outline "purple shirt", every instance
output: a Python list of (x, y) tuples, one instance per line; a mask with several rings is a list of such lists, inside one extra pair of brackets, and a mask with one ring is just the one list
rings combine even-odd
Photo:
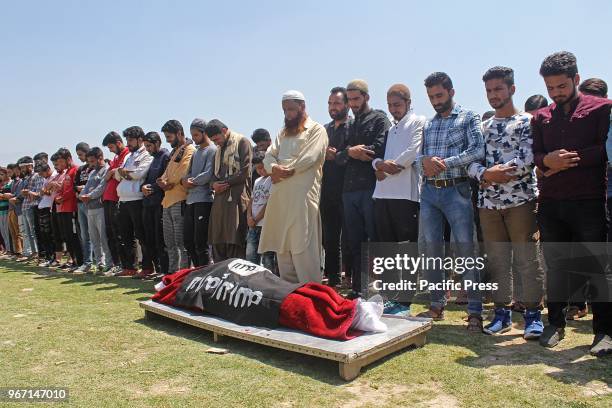
[(544, 172), (548, 170), (543, 161), (544, 157), (551, 152), (560, 149), (565, 149), (569, 151), (577, 151), (580, 158), (578, 166), (562, 171), (551, 176), (539, 179), (539, 201), (560, 200), (605, 199), (607, 187), (607, 157), (605, 145), (610, 124), (610, 116), (612, 101), (588, 95), (579, 94), (578, 98), (572, 102), (569, 113), (565, 114), (562, 109), (554, 103), (537, 111), (532, 119), (533, 149), (535, 164)]

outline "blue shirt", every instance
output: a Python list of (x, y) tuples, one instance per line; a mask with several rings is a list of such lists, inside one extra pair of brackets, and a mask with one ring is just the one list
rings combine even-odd
[(434, 178), (439, 179), (451, 179), (459, 177), (467, 177), (467, 166), (474, 162), (483, 160), (485, 155), (480, 116), (475, 112), (464, 109), (459, 105), (455, 104), (449, 116), (443, 117), (437, 114), (427, 122), (424, 129), (422, 154), (416, 161), (422, 170), (422, 160), (425, 156), (442, 158), (447, 168)]

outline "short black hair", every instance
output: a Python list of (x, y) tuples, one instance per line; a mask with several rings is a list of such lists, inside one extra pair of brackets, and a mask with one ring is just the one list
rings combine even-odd
[(57, 154), (59, 159), (63, 159), (65, 160), (72, 159), (72, 156), (70, 152), (67, 148), (61, 147), (63, 148), (57, 149), (59, 150), (55, 153)]
[(137, 126), (133, 126), (126, 128), (123, 132), (123, 134), (124, 138), (129, 139), (143, 139), (145, 135), (144, 131), (141, 127)]
[(123, 143), (120, 134), (114, 131), (110, 131), (104, 138), (102, 144), (105, 148), (106, 147), (111, 144), (116, 144), (119, 142)]
[(18, 165), (15, 163), (10, 163), (6, 165), (7, 169), (13, 169), (18, 168)]
[(252, 164), (255, 165), (261, 163), (263, 163), (263, 159), (265, 158), (265, 152), (259, 151), (255, 151), (253, 154), (252, 160)]
[(161, 139), (160, 134), (154, 131), (152, 131), (147, 133), (146, 133), (144, 137), (143, 136), (143, 141), (155, 144), (155, 143), (159, 142), (161, 145)]
[(608, 92), (608, 88), (607, 84), (604, 80), (597, 78), (590, 78), (583, 81), (579, 86), (579, 91), (585, 94), (590, 95), (596, 96), (604, 98), (607, 97)]
[(60, 158), (58, 153), (57, 152), (53, 154), (52, 154), (50, 158), (50, 161), (53, 162), (57, 161)]
[(548, 102), (547, 98), (542, 95), (538, 94), (530, 96), (525, 103), (524, 110), (528, 112), (537, 110), (541, 108), (546, 107), (548, 106)]
[(161, 131), (164, 132), (173, 134), (177, 134), (181, 133), (184, 134), (183, 126), (182, 125), (178, 120), (174, 119), (170, 120), (169, 120), (162, 126)]
[(347, 104), (348, 102), (347, 90), (345, 87), (339, 86), (335, 86), (337, 87), (333, 87), (330, 91), (330, 95), (341, 93), (343, 96), (344, 103)]
[(37, 153), (33, 158), (35, 161), (44, 160), (48, 159), (48, 154), (45, 152), (39, 152), (41, 153)]
[(86, 153), (89, 151), (90, 147), (88, 143), (84, 142), (81, 142), (77, 144), (75, 148), (75, 151), (82, 151)]
[(207, 124), (204, 131), (207, 136), (210, 137), (214, 136), (220, 133), (222, 133), (222, 129), (227, 129), (227, 127), (224, 123), (217, 119), (213, 119)]
[(256, 143), (263, 141), (270, 141), (271, 139), (269, 131), (263, 128), (259, 128), (255, 130), (254, 130), (251, 137), (251, 138), (255, 144)]
[(500, 66), (496, 66), (491, 68), (486, 71), (482, 78), (483, 82), (488, 81), (492, 79), (502, 79), (506, 83), (509, 88), (514, 84), (514, 72), (512, 68)]
[(50, 166), (46, 163), (39, 161), (35, 163), (34, 172), (38, 173), (43, 172), (50, 170)]
[(93, 147), (86, 153), (86, 157), (94, 157), (97, 159), (99, 159), (103, 157), (103, 150), (98, 147)]
[(453, 89), (452, 79), (446, 73), (442, 72), (434, 72), (427, 77), (424, 82), (425, 86), (428, 88), (438, 85), (442, 85), (443, 88), (447, 90)]
[(565, 75), (570, 78), (573, 78), (578, 72), (576, 56), (573, 53), (565, 51), (557, 52), (546, 57), (542, 63), (539, 71), (540, 75), (544, 77), (556, 75)]

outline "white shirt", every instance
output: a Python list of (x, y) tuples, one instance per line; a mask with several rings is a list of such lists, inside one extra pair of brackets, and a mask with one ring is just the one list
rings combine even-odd
[(119, 181), (117, 188), (117, 192), (120, 202), (141, 200), (145, 197), (141, 191), (141, 187), (146, 177), (149, 168), (154, 158), (149, 154), (144, 146), (142, 146), (137, 151), (129, 153), (121, 167), (132, 172), (130, 172), (131, 179), (125, 179), (120, 176), (118, 170), (115, 174), (115, 179)]
[[(56, 195), (58, 195), (55, 193), (51, 195), (42, 195), (42, 197), (38, 205), (39, 210), (40, 209), (47, 208), (51, 208)], [(43, 185), (43, 188), (55, 177), (57, 176), (57, 172), (54, 170), (52, 174), (47, 178), (46, 177), (45, 181)]]
[[(384, 160), (391, 160), (404, 167), (402, 171), (394, 175), (387, 174), (384, 180), (376, 182), (373, 198), (378, 199), (404, 199), (419, 202), (419, 195), (421, 180), (415, 161), (421, 150), (423, 134), (423, 128), (426, 122), (426, 117), (415, 115), (411, 109), (403, 118), (389, 129), (386, 141)], [(376, 164), (382, 159), (378, 158), (373, 160), (372, 165), (376, 171)]]
[[(270, 196), (270, 192), (272, 185), (272, 181), (271, 177), (267, 176), (268, 177), (260, 177), (256, 179), (254, 184), (252, 196), (253, 200), (251, 208), (252, 217), (256, 217), (267, 203)], [(263, 226), (264, 217), (257, 224), (257, 226)]]

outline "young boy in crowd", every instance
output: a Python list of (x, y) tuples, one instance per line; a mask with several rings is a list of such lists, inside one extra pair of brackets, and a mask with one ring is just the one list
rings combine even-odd
[(248, 206), (247, 213), (247, 223), (249, 228), (247, 238), (246, 257), (248, 261), (258, 264), (262, 262), (264, 267), (277, 274), (276, 267), (275, 253), (269, 251), (262, 254), (258, 253), (259, 242), (267, 203), (270, 195), (270, 191), (272, 184), (272, 180), (264, 168), (263, 161), (266, 152), (256, 151), (253, 156), (252, 163), (257, 173), (260, 177), (255, 180), (251, 199)]

